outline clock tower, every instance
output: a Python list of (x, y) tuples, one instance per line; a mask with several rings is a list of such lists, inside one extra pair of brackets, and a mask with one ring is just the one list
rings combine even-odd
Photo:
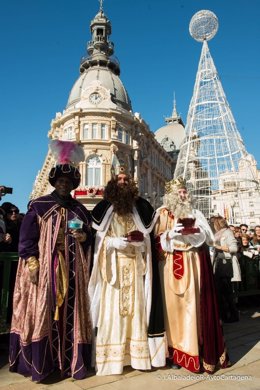
[[(90, 24), (91, 39), (87, 44), (87, 55), (82, 58), (80, 64), (80, 75), (71, 89), (66, 107), (62, 113), (57, 113), (51, 124), (51, 128), (48, 134), (50, 139), (70, 140), (79, 143), (83, 146), (85, 157), (79, 168), (81, 173), (81, 184), (74, 192), (74, 196), (91, 210), (102, 197), (104, 188), (107, 182), (111, 177), (111, 172), (116, 172), (121, 165), (130, 173), (138, 183), (140, 195), (150, 199), (154, 206), (158, 206), (164, 191), (165, 180), (170, 180), (171, 176), (173, 160), (156, 140), (149, 127), (139, 114), (133, 114), (132, 105), (126, 89), (120, 78), (120, 65), (114, 54), (114, 45), (109, 38), (112, 32), (111, 23), (103, 11), (103, 4), (101, 0), (99, 11)], [(35, 198), (51, 191), (48, 182), (48, 174), (54, 163), (53, 156), (48, 152), (43, 168), (37, 176), (31, 197)]]

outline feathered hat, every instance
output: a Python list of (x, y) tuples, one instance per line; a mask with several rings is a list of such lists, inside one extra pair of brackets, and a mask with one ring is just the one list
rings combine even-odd
[(173, 179), (170, 181), (166, 183), (165, 188), (165, 193), (168, 194), (174, 192), (178, 192), (176, 191), (182, 188), (187, 188), (186, 182), (184, 178), (181, 176), (180, 176), (175, 179)]
[(73, 184), (73, 190), (79, 186), (81, 176), (79, 171), (77, 167), (80, 161), (84, 161), (84, 152), (81, 146), (78, 144), (70, 141), (52, 140), (49, 145), (49, 149), (56, 161), (56, 166), (52, 168), (49, 174), (49, 182), (54, 187), (56, 182), (59, 177), (64, 176), (69, 177)]

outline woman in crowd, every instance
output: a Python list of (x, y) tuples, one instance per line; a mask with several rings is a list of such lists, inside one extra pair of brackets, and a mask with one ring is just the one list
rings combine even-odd
[(241, 280), (240, 291), (244, 291), (252, 289), (258, 289), (258, 258), (257, 260), (258, 251), (254, 247), (250, 241), (250, 236), (245, 233), (241, 235), (242, 244), (239, 254), (239, 263), (241, 268), (242, 282)]
[(239, 313), (236, 304), (236, 298), (234, 292), (235, 287), (234, 282), (241, 282), (241, 273), (238, 261), (236, 256), (238, 249), (237, 241), (227, 223), (225, 219), (221, 216), (211, 217), (210, 221), (214, 232), (214, 244), (213, 267), (216, 284), (220, 310), (221, 319), (225, 322), (234, 322), (239, 320)]

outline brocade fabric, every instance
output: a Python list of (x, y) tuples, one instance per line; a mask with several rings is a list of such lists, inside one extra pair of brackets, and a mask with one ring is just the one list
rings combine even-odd
[[(164, 314), (169, 356), (173, 363), (177, 364), (193, 372), (205, 371), (212, 374), (218, 367), (227, 367), (229, 360), (226, 350), (222, 329), (220, 321), (212, 268), (208, 246), (203, 242), (198, 248), (190, 244), (197, 239), (189, 240), (189, 234), (183, 239), (176, 237), (171, 244), (160, 243), (160, 236), (165, 239), (167, 232), (173, 228), (175, 223), (174, 216), (163, 206), (160, 211), (160, 215), (155, 226), (155, 234), (157, 238), (157, 247), (163, 296)], [(196, 221), (206, 240), (208, 232), (202, 227), (206, 225), (206, 221)], [(168, 246), (171, 251), (165, 251), (161, 248)], [(198, 236), (197, 241), (202, 238)]]
[[(87, 366), (90, 365), (91, 327), (89, 312), (89, 300), (87, 292), (89, 277), (91, 230), (91, 220), (89, 212), (80, 203), (75, 201), (70, 208), (64, 209), (54, 200), (52, 196), (48, 195), (37, 199), (31, 202), (28, 213), (25, 215), (21, 229), (19, 252), (20, 256), (14, 293), (13, 313), (10, 336), (10, 371), (17, 372), (26, 376), (31, 376), (33, 381), (41, 381), (56, 369), (60, 369), (62, 377), (72, 376), (76, 379), (81, 379), (86, 376)], [(58, 260), (62, 251), (63, 260), (63, 274), (68, 284), (63, 302), (58, 309), (58, 320), (54, 320), (57, 294), (57, 284)], [(85, 243), (81, 244), (76, 241), (67, 229), (68, 220), (72, 219), (76, 216), (83, 221), (83, 229), (88, 238)], [(34, 255), (39, 261), (39, 280), (37, 285), (30, 282), (29, 270), (25, 260)], [(62, 235), (64, 241), (62, 246), (60, 240)]]

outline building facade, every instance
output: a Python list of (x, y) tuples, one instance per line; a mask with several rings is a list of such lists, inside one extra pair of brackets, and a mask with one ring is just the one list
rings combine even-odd
[(172, 116), (165, 118), (166, 125), (162, 127), (155, 131), (155, 138), (162, 146), (173, 160), (173, 164), (172, 177), (174, 173), (181, 145), (185, 138), (185, 126), (180, 115), (178, 115), (176, 107), (176, 101), (174, 97)]
[[(174, 166), (174, 160), (159, 143), (140, 114), (132, 112), (131, 100), (120, 78), (120, 63), (114, 55), (114, 45), (109, 39), (111, 32), (111, 23), (104, 13), (102, 6), (100, 6), (99, 12), (91, 22), (90, 27), (92, 36), (87, 45), (87, 56), (81, 59), (80, 70), (80, 75), (71, 90), (66, 108), (62, 113), (57, 113), (51, 124), (51, 128), (48, 134), (50, 139), (70, 140), (80, 143), (84, 149), (85, 159), (79, 166), (82, 178), (80, 185), (74, 192), (74, 196), (91, 210), (102, 197), (104, 188), (112, 173), (117, 173), (120, 166), (124, 166), (138, 184), (140, 195), (150, 200), (154, 207), (159, 207), (164, 191), (165, 182), (172, 178)], [(48, 181), (48, 174), (55, 162), (49, 151), (42, 168), (36, 178), (31, 198), (35, 198), (51, 191)]]

